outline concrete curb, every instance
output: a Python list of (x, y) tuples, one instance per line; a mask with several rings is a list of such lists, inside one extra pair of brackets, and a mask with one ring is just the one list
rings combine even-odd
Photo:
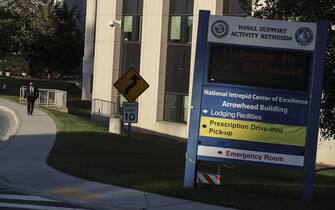
[(108, 207), (102, 206), (98, 204), (89, 204), (85, 202), (82, 202), (71, 199), (66, 199), (60, 196), (57, 196), (53, 194), (45, 192), (42, 191), (37, 189), (25, 186), (20, 186), (13, 183), (2, 177), (0, 177), (0, 186), (4, 188), (18, 192), (41, 197), (48, 199), (56, 200), (57, 201), (66, 203), (77, 206), (80, 206), (80, 208), (83, 208), (95, 210), (145, 210), (141, 208), (135, 209), (130, 208), (116, 207), (112, 206)]
[(9, 120), (10, 124), (8, 129), (6, 133), (0, 142), (1, 142), (0, 146), (0, 150), (2, 150), (5, 146), (9, 144), (11, 139), (16, 136), (16, 135), (18, 131), (21, 126), (21, 120), (18, 115), (15, 111), (7, 107), (0, 105), (0, 111), (2, 111), (9, 115)]

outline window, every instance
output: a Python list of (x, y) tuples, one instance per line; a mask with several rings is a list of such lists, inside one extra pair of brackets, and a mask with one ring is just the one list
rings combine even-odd
[(193, 24), (193, 16), (188, 16), (187, 19), (187, 42), (190, 43), (192, 42)]
[(166, 72), (165, 91), (170, 92), (177, 93), (187, 95), (189, 90), (189, 80), (190, 66), (191, 50), (191, 46), (177, 45), (168, 45), (167, 48), (168, 52), (167, 57)]
[(143, 10), (143, 0), (123, 0), (123, 15), (138, 14), (142, 14)]
[(143, 5), (143, 0), (123, 0), (122, 28), (121, 41), (121, 45), (120, 56), (121, 54), (120, 63), (120, 75), (124, 74), (129, 68), (133, 68), (139, 72), (140, 70), (141, 44), (142, 21)]
[(122, 36), (123, 42), (140, 42), (141, 34), (142, 30), (142, 22), (143, 4), (143, 0), (124, 0), (123, 3), (123, 8), (122, 29)]
[(170, 7), (168, 35), (167, 57), (165, 87), (165, 93), (164, 114), (163, 119), (166, 121), (184, 123), (186, 123), (188, 114), (187, 112), (188, 100), (190, 65), (192, 36), (193, 28), (193, 10), (194, 0), (170, 0)]
[(194, 0), (171, 0), (170, 3), (170, 10), (169, 31), (169, 43), (178, 43), (183, 44), (191, 42), (192, 38), (193, 16), (193, 10)]
[(177, 115), (176, 117), (177, 109), (177, 95), (166, 93), (165, 96), (164, 117), (164, 120), (167, 121), (171, 121), (176, 122), (177, 120)]
[(246, 16), (246, 15), (242, 8), (240, 4), (240, 1), (236, 0), (224, 0), (223, 11), (223, 15), (227, 15), (242, 16)]
[(123, 43), (122, 44), (121, 54), (122, 56), (122, 65), (120, 71), (121, 75), (123, 74), (131, 68), (134, 68), (138, 73), (140, 69), (141, 45), (141, 43), (129, 42), (125, 42)]
[(182, 111), (183, 115), (183, 122), (187, 122), (188, 118), (188, 104), (189, 96), (183, 96), (182, 98), (183, 102), (182, 104), (183, 104), (182, 110), (183, 112)]
[(124, 21), (123, 19), (124, 23), (124, 33), (129, 33), (133, 32), (133, 16), (124, 16)]
[(188, 114), (188, 96), (174, 93), (166, 93), (165, 96), (165, 100), (166, 102), (164, 108), (164, 118), (162, 118), (166, 121), (175, 122), (185, 123), (187, 122)]
[(172, 15), (170, 16), (169, 27), (169, 42), (172, 43), (189, 44), (192, 40), (192, 34), (193, 20), (193, 16), (187, 15)]
[(140, 42), (140, 36), (142, 29), (142, 16), (136, 15), (125, 15), (127, 16), (123, 16), (123, 41), (128, 42)]
[(180, 41), (181, 27), (181, 16), (171, 16), (170, 19), (171, 24), (170, 25), (170, 40), (173, 41)]
[(170, 14), (193, 14), (193, 12), (194, 0), (170, 0)]

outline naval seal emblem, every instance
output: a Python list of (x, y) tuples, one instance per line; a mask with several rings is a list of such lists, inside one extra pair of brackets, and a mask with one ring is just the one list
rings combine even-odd
[(212, 24), (211, 29), (213, 35), (218, 38), (222, 38), (225, 37), (228, 32), (229, 28), (227, 23), (225, 21), (221, 20), (217, 20)]
[(314, 36), (313, 32), (310, 28), (306, 27), (301, 27), (299, 28), (298, 28), (295, 34), (295, 38), (298, 44), (303, 45), (301, 46), (306, 46), (313, 42)]

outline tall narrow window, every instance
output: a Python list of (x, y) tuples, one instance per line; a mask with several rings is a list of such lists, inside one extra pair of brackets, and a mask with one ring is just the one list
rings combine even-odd
[(136, 15), (127, 15), (123, 17), (123, 35), (124, 39), (122, 40), (125, 42), (140, 42), (140, 40), (141, 26), (142, 16)]
[(171, 24), (170, 29), (170, 40), (173, 41), (179, 42), (181, 39), (181, 16), (171, 16), (170, 19)]
[(121, 44), (121, 48), (120, 55), (121, 53), (120, 62), (120, 76), (128, 70), (128, 69), (133, 68), (139, 72), (140, 70), (140, 62), (141, 42), (142, 22), (143, 4), (143, 0), (123, 0), (123, 6), (122, 25)]
[(234, 0), (224, 0), (223, 10), (223, 14), (226, 15), (242, 16), (246, 16), (246, 15), (240, 4), (240, 1)]
[(193, 16), (188, 16), (187, 19), (187, 42), (190, 42), (188, 43), (192, 42), (192, 38), (193, 26)]
[(188, 108), (189, 77), (190, 73), (191, 48), (193, 25), (193, 10), (194, 0), (170, 0), (170, 6), (168, 38), (167, 55), (166, 74), (165, 89), (164, 120), (173, 122), (186, 123), (188, 114), (187, 112)]
[(186, 123), (188, 116), (188, 96), (182, 95), (183, 94), (169, 93), (167, 92), (165, 95), (164, 117), (164, 121), (177, 122)]

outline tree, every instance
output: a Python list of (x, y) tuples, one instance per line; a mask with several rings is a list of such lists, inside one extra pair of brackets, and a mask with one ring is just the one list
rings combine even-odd
[(47, 46), (49, 53), (46, 54), (51, 57), (47, 58), (47, 60), (50, 65), (50, 69), (57, 72), (62, 73), (70, 71), (79, 73), (82, 70), (79, 68), (82, 61), (84, 47), (84, 43), (83, 34), (79, 26), (81, 17), (81, 14), (76, 7), (69, 8), (65, 2), (62, 7), (55, 10), (54, 20), (55, 28), (55, 34), (48, 40), (46, 40), (45, 46)]
[(30, 73), (34, 75), (43, 75), (45, 71), (58, 72), (63, 73), (67, 71), (72, 71), (76, 69), (81, 65), (81, 61), (83, 54), (83, 35), (79, 28), (79, 20), (82, 14), (75, 8), (69, 8), (65, 3), (62, 8), (52, 0), (0, 0), (0, 53), (0, 57), (19, 55), (24, 58), (29, 65)]
[(15, 46), (15, 38), (17, 35), (16, 33), (17, 29), (17, 25), (14, 23), (16, 22), (15, 18), (11, 16), (10, 12), (1, 7), (0, 8), (0, 56), (2, 57), (6, 57), (16, 50), (14, 50)]
[(328, 42), (326, 54), (326, 60), (324, 81), (323, 90), (323, 94), (321, 102), (321, 109), (320, 126), (322, 130), (322, 135), (326, 137), (333, 137), (335, 134), (335, 0), (262, 0), (264, 1), (254, 0), (251, 8), (251, 0), (240, 0), (241, 5), (250, 16), (253, 10), (253, 17), (268, 19), (297, 21), (306, 22), (316, 22), (320, 20), (326, 20), (330, 21), (332, 27), (329, 29), (328, 38)]
[[(1, 34), (6, 33), (7, 38), (6, 43), (1, 43), (1, 46), (7, 47), (7, 56), (21, 55), (29, 64), (30, 68), (40, 66), (40, 60), (37, 56), (40, 49), (39, 46), (40, 41), (55, 33), (55, 30), (53, 22), (53, 12), (56, 6), (53, 1), (43, 0), (0, 0), (0, 10), (8, 24), (10, 22), (10, 34), (8, 30), (1, 30)], [(2, 23), (1, 27), (7, 25)]]

